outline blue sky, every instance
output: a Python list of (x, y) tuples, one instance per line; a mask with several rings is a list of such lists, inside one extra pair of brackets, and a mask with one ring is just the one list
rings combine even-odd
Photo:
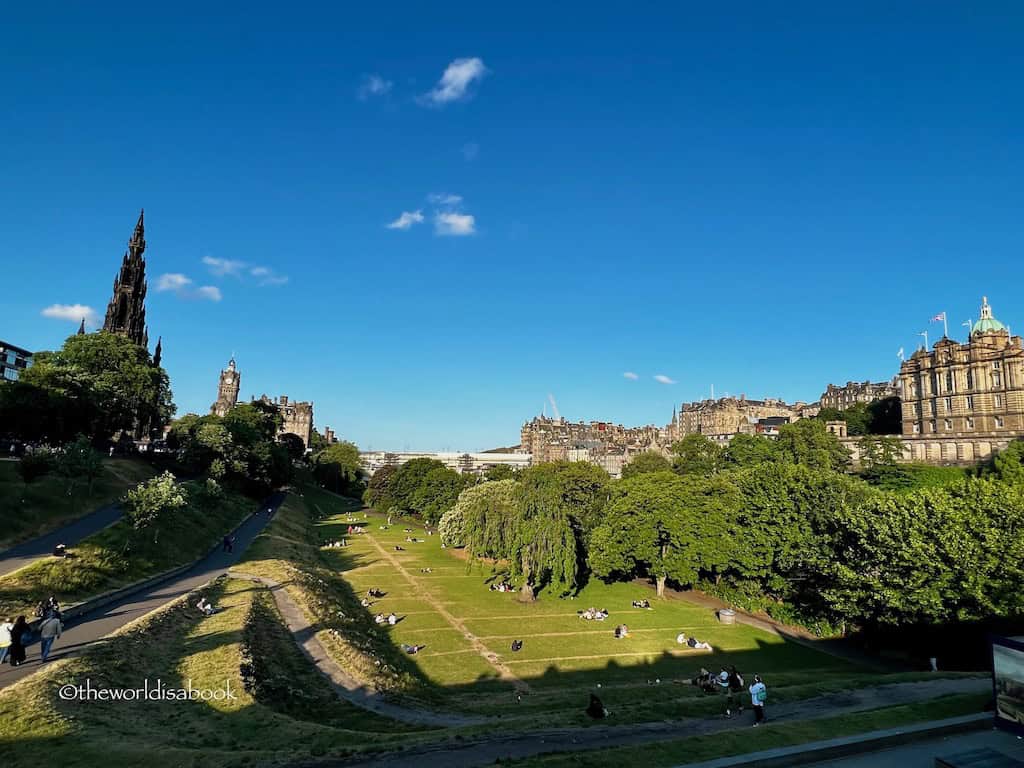
[(987, 293), (999, 318), (1024, 332), (1021, 255), (1024, 193), (1024, 9), (1008, 3), (788, 4), (782, 12), (759, 3), (596, 5), (592, 3), (443, 4), (213, 4), (10, 7), (0, 34), (0, 248), (5, 286), (0, 338), (34, 349), (57, 347), (78, 322), (41, 315), (50, 306), (84, 304), (102, 314), (139, 207), (147, 208), (150, 332), (162, 336), (179, 413), (206, 410), (215, 397), (218, 372), (233, 352), (242, 372), (242, 396), (283, 393), (315, 402), (316, 421), (365, 448), (478, 449), (517, 443), (519, 426), (553, 393), (565, 417), (665, 424), (674, 404), (716, 392), (813, 400), (829, 382), (894, 376), (899, 346), (911, 351), (932, 315), (945, 310), (957, 335)]

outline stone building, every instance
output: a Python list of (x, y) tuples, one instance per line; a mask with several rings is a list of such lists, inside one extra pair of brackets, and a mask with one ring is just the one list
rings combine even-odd
[(932, 350), (920, 349), (901, 365), (899, 379), (902, 403), (902, 433), (905, 441), (919, 441), (934, 438), (957, 438), (945, 448), (938, 448), (939, 455), (932, 457), (926, 448), (923, 453), (927, 460), (950, 461), (969, 461), (978, 458), (976, 451), (991, 452), (992, 439), (1000, 443), (1009, 439), (1024, 436), (1024, 347), (1020, 336), (1011, 336), (1009, 329), (994, 317), (987, 298), (983, 298), (979, 320), (973, 324), (968, 342), (962, 343), (945, 337), (934, 344)]
[[(600, 463), (597, 459), (607, 453), (635, 452), (660, 449), (664, 442), (664, 430), (653, 425), (631, 428), (622, 425), (599, 421), (583, 422), (571, 422), (561, 418), (556, 419), (544, 416), (538, 416), (522, 425), (519, 451), (532, 454), (535, 463), (565, 460), (586, 460)], [(586, 459), (573, 459), (583, 455), (584, 450)]]
[(853, 382), (849, 381), (843, 386), (834, 385), (830, 383), (820, 397), (819, 403), (821, 408), (829, 408), (844, 410), (858, 403), (868, 403), (881, 399), (897, 396), (896, 378), (889, 382)]
[(0, 384), (4, 381), (17, 381), (24, 370), (32, 366), (33, 354), (28, 350), (0, 340)]
[(698, 433), (724, 442), (738, 433), (758, 433), (758, 424), (764, 420), (766, 424), (777, 427), (781, 418), (792, 422), (800, 417), (800, 404), (790, 405), (779, 399), (749, 400), (742, 395), (738, 397), (728, 397), (683, 403), (678, 413), (673, 413), (673, 421), (666, 429), (668, 443), (674, 442), (690, 434)]
[[(144, 235), (144, 212), (141, 212), (132, 236), (128, 242), (128, 248), (123, 257), (122, 265), (113, 285), (113, 294), (108, 306), (103, 327), (104, 331), (124, 335), (139, 345), (148, 348), (148, 329), (146, 325), (145, 300), (147, 289), (144, 253), (146, 246)], [(80, 331), (84, 332), (84, 321)]]
[(282, 395), (275, 401), (263, 394), (258, 400), (262, 403), (276, 407), (282, 418), (282, 423), (278, 436), (285, 434), (294, 434), (302, 439), (304, 446), (308, 449), (312, 440), (313, 426), (313, 402), (300, 402), (290, 401), (288, 396)]
[(237, 369), (234, 357), (229, 360), (227, 368), (221, 371), (218, 388), (217, 399), (211, 407), (211, 413), (221, 417), (225, 416), (227, 412), (237, 405), (240, 387), (240, 374)]

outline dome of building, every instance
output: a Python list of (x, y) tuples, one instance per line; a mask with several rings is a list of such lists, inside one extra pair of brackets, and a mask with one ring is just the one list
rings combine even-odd
[(972, 331), (972, 335), (976, 334), (1007, 330), (1005, 326), (993, 316), (991, 307), (987, 301), (987, 297), (983, 297), (983, 302), (981, 307), (979, 320), (973, 326)]

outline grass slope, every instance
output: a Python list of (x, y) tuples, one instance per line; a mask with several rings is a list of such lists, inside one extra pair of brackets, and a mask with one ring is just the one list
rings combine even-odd
[[(199, 766), (217, 768), (306, 760), (326, 755), (341, 756), (367, 748), (388, 747), (413, 730), (338, 701), (326, 680), (308, 664), (282, 623), (266, 589), (245, 580), (221, 579), (200, 591), (220, 609), (211, 617), (200, 616), (193, 608), (198, 592), (136, 622), (77, 658), (62, 660), (0, 692), (0, 753), (7, 768), (48, 764), (89, 768)], [(59, 694), (62, 685), (83, 685), (87, 679), (93, 688), (139, 688), (147, 679), (153, 687), (159, 679), (169, 688), (228, 690), (237, 698), (230, 701), (64, 701)], [(240, 669), (256, 653), (260, 657), (259, 686), (247, 690)]]
[[(123, 520), (85, 539), (73, 548), (74, 557), (63, 559), (48, 557), (0, 579), (0, 615), (31, 615), (35, 605), (51, 593), (65, 606), (193, 561), (205, 555), (216, 542), (250, 513), (255, 502), (239, 494), (225, 492), (222, 498), (209, 509), (193, 504), (177, 512), (159, 527), (158, 541), (154, 544), (151, 534), (136, 532)], [(131, 547), (126, 553), (125, 545), (131, 536)]]
[(65, 482), (55, 475), (44, 476), (26, 487), (18, 475), (16, 461), (0, 461), (0, 518), (3, 522), (0, 532), (0, 550), (46, 533), (81, 517), (106, 504), (120, 499), (126, 491), (155, 474), (153, 468), (145, 462), (131, 459), (110, 459), (104, 461), (104, 473), (94, 482), (92, 494), (83, 483), (76, 488), (71, 496), (67, 495)]

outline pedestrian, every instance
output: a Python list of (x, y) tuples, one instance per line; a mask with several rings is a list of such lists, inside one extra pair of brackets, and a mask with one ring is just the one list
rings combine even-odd
[(233, 552), (233, 537), (229, 535), (225, 535), (222, 540), (222, 551), (229, 553)]
[(749, 691), (751, 696), (751, 700), (755, 715), (755, 727), (761, 723), (766, 722), (765, 709), (765, 704), (767, 697), (767, 690), (760, 675), (755, 675), (754, 680), (754, 684), (750, 686)]
[(742, 715), (743, 707), (742, 692), (745, 686), (744, 679), (735, 666), (729, 666), (728, 675), (728, 695), (726, 716), (731, 718), (733, 706), (736, 705), (737, 710), (737, 714)]
[(60, 637), (63, 628), (60, 620), (57, 615), (52, 615), (41, 623), (39, 628), (41, 652), (41, 661), (45, 663), (48, 659), (50, 651), (56, 639)]
[(10, 631), (11, 638), (10, 651), (10, 662), (12, 666), (18, 666), (26, 661), (25, 646), (27, 642), (30, 629), (25, 616), (21, 615), (15, 621)]
[(9, 653), (11, 644), (11, 631), (14, 625), (10, 619), (6, 619), (0, 622), (0, 664), (4, 663)]

